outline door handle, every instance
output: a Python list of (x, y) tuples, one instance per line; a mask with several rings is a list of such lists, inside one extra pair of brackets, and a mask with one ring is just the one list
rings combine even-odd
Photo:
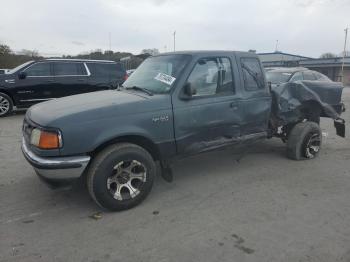
[(55, 80), (46, 80), (46, 82), (51, 83), (55, 82)]
[(232, 110), (238, 110), (238, 105), (236, 103), (232, 102), (231, 104), (230, 102), (230, 108), (232, 108)]
[(77, 81), (82, 82), (86, 80), (83, 79), (77, 79)]

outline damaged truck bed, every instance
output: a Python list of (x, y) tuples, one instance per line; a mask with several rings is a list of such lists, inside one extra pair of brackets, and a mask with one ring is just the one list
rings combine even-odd
[(293, 160), (310, 159), (316, 157), (320, 150), (322, 139), (320, 125), (320, 117), (334, 118), (337, 134), (344, 137), (345, 133), (345, 121), (339, 117), (344, 108), (341, 102), (342, 85), (338, 83), (302, 82), (284, 84), (272, 89), (266, 81), (263, 67), (257, 55), (249, 52), (214, 51), (189, 51), (160, 54), (146, 59), (118, 90), (110, 90), (62, 98), (39, 104), (29, 109), (24, 120), (22, 149), (25, 157), (34, 168), (41, 179), (48, 184), (55, 187), (85, 179), (92, 199), (99, 205), (110, 210), (123, 210), (137, 205), (146, 198), (152, 187), (156, 172), (156, 162), (160, 163), (163, 178), (167, 181), (172, 181), (171, 161), (176, 157), (182, 157), (239, 143), (244, 146), (253, 141), (279, 136), (286, 145), (286, 155)]
[(275, 126), (285, 126), (291, 123), (299, 122), (305, 120), (311, 120), (319, 124), (319, 117), (325, 117), (334, 119), (334, 124), (338, 135), (345, 138), (345, 121), (339, 116), (345, 109), (344, 105), (341, 101), (343, 86), (341, 83), (335, 82), (307, 81), (300, 81), (293, 83), (286, 83), (275, 87), (271, 89), (273, 99), (272, 102), (272, 109), (271, 122)]

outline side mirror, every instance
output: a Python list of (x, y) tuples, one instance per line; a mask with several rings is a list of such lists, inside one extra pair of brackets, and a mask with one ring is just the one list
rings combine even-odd
[(27, 77), (27, 73), (23, 71), (21, 72), (20, 72), (18, 76), (20, 80), (21, 79), (25, 79)]
[(184, 87), (184, 94), (188, 96), (189, 97), (191, 97), (196, 94), (196, 89), (195, 87), (190, 84), (192, 83), (187, 82)]

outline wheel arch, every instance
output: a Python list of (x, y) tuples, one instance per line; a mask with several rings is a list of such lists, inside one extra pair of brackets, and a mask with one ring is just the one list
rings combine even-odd
[(146, 137), (141, 135), (124, 135), (116, 137), (104, 142), (94, 149), (91, 153), (92, 156), (95, 156), (105, 148), (111, 145), (118, 143), (130, 143), (135, 144), (143, 148), (149, 152), (155, 161), (157, 160), (161, 160), (161, 156), (160, 151), (158, 147), (153, 141)]
[[(314, 100), (308, 100), (303, 102), (302, 101), (301, 107), (302, 112), (304, 112), (304, 113), (308, 111), (311, 112), (319, 112), (320, 116), (324, 114), (323, 108), (322, 105), (318, 102)], [(317, 110), (319, 111), (316, 111)]]
[(0, 93), (3, 93), (7, 95), (11, 98), (13, 105), (15, 106), (17, 105), (16, 101), (11, 93), (7, 90), (0, 86)]

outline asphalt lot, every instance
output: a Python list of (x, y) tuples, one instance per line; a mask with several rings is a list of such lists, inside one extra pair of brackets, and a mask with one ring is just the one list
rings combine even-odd
[[(211, 261), (350, 261), (350, 129), (348, 125), (346, 140), (336, 136), (330, 120), (322, 120), (321, 127), (326, 134), (322, 151), (317, 159), (297, 162), (285, 158), (285, 145), (277, 139), (261, 142), (244, 150), (230, 149), (200, 155), (176, 162), (174, 166), (175, 181), (170, 184), (158, 178), (150, 195), (144, 203), (131, 210), (118, 213), (103, 212), (92, 202), (83, 186), (76, 186), (66, 191), (53, 191), (41, 183), (30, 166), (23, 158), (20, 149), (22, 113), (0, 119), (0, 261)], [(343, 116), (350, 123), (350, 87), (344, 91), (343, 98), (348, 110)], [(103, 213), (93, 217), (96, 212)]]

